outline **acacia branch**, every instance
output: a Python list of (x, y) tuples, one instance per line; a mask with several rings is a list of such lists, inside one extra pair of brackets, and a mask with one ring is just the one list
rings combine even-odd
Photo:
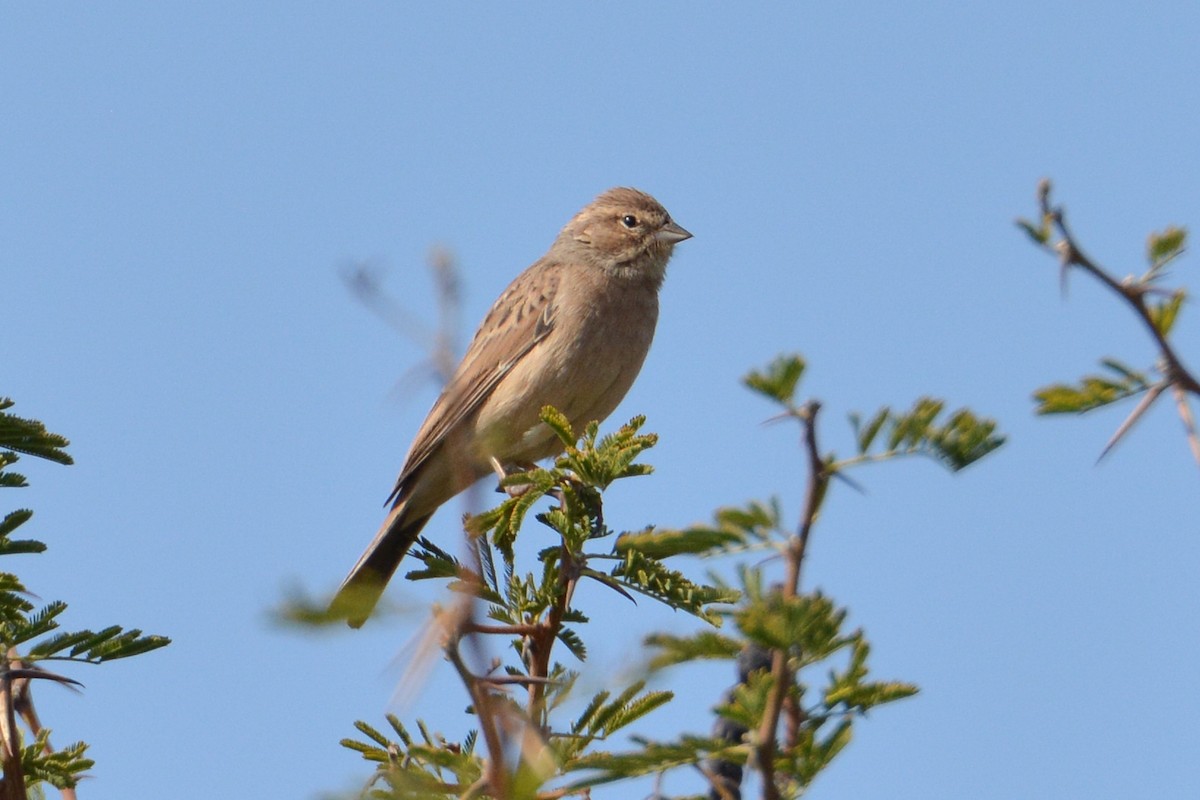
[(0, 743), (3, 772), (3, 779), (0, 783), (0, 800), (26, 800), (27, 796), (21, 756), (20, 737), (16, 721), (16, 703), (14, 699), (14, 678), (12, 674), (12, 664), (8, 653), (4, 653), (0, 658), (0, 725)]
[(1145, 409), (1168, 387), (1173, 389), (1194, 459), (1200, 465), (1200, 439), (1197, 435), (1186, 395), (1200, 396), (1200, 382), (1184, 364), (1164, 333), (1155, 323), (1145, 299), (1155, 289), (1145, 281), (1119, 280), (1083, 252), (1066, 221), (1063, 208), (1050, 203), (1050, 181), (1043, 179), (1038, 185), (1038, 202), (1043, 219), (1049, 221), (1059, 235), (1059, 241), (1052, 245), (1045, 241), (1042, 246), (1057, 253), (1064, 278), (1069, 267), (1077, 267), (1089, 274), (1124, 300), (1146, 328), (1160, 353), (1162, 372), (1165, 380), (1158, 392), (1152, 392), (1149, 401), (1144, 402), (1116, 434), (1105, 449), (1107, 453)]
[(469, 669), (463, 660), (458, 648), (460, 639), (456, 635), (447, 644), (445, 649), (447, 657), (457, 672), (470, 694), (488, 752), (485, 776), (485, 781), (493, 796), (502, 800), (508, 797), (508, 776), (505, 769), (504, 748), (498, 725), (498, 715), (494, 706), (492, 694)]
[[(802, 568), (811, 531), (819, 512), (831, 474), (819, 451), (816, 438), (816, 419), (821, 404), (813, 399), (794, 412), (803, 424), (805, 447), (809, 463), (809, 472), (802, 515), (795, 535), (789, 540), (785, 549), (786, 575), (781, 591), (785, 600), (796, 597), (799, 591)], [(775, 778), (774, 760), (777, 750), (778, 725), (795, 681), (795, 675), (789, 664), (789, 653), (785, 650), (776, 650), (772, 656), (772, 684), (764, 715), (757, 734), (756, 756), (763, 778), (763, 800), (780, 800), (780, 793)], [(803, 711), (793, 702), (789, 707), (788, 746), (792, 746), (802, 723)]]
[(561, 631), (564, 617), (569, 607), (578, 580), (581, 567), (564, 540), (561, 551), (560, 591), (545, 620), (537, 624), (538, 631), (527, 637), (529, 652), (528, 666), (530, 677), (537, 679), (529, 684), (527, 715), (539, 727), (546, 725), (545, 693), (553, 644)]

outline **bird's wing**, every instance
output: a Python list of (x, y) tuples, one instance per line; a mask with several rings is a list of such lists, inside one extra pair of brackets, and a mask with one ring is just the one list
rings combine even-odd
[(478, 410), (512, 368), (549, 334), (555, 325), (556, 306), (555, 301), (561, 277), (561, 264), (541, 260), (515, 279), (494, 304), (482, 322), (457, 369), (437, 400), (415, 438), (388, 502), (393, 503), (398, 499), (406, 483), (453, 433), (460, 424)]

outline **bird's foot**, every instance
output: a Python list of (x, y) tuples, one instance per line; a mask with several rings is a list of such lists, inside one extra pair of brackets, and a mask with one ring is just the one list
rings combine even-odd
[(504, 486), (503, 481), (509, 476), (517, 473), (530, 471), (537, 468), (535, 464), (528, 462), (519, 462), (503, 464), (493, 456), (489, 461), (499, 481), (496, 491), (500, 493), (505, 493), (512, 497), (521, 496), (529, 490), (530, 485), (526, 484), (514, 486)]

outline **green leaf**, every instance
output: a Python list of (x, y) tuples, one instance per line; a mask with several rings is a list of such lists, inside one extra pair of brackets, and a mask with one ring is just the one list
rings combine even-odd
[(564, 627), (559, 631), (558, 638), (577, 659), (582, 662), (587, 660), (587, 649), (585, 644), (576, 632), (569, 628)]
[(885, 406), (879, 410), (865, 426), (861, 426), (858, 414), (850, 414), (851, 423), (855, 434), (859, 454), (867, 453), (879, 432), (891, 416), (890, 409)]
[(697, 527), (684, 530), (657, 530), (649, 529), (635, 533), (623, 533), (616, 541), (614, 547), (617, 553), (622, 554), (635, 549), (650, 558), (661, 559), (684, 554), (704, 554), (719, 551), (730, 545), (743, 543), (743, 538), (739, 534), (729, 531)]
[[(735, 591), (706, 586), (692, 582), (681, 573), (670, 569), (659, 561), (649, 558), (637, 551), (628, 551), (611, 572), (611, 577), (624, 587), (655, 598), (673, 608), (686, 611), (716, 626), (721, 625), (721, 619), (709, 609), (709, 605), (733, 603), (737, 600), (739, 594)], [(594, 571), (584, 570), (585, 576)]]
[(716, 706), (714, 710), (717, 715), (749, 730), (757, 730), (761, 724), (763, 716), (769, 704), (769, 699), (776, 681), (769, 670), (759, 669), (747, 676), (745, 682), (740, 682), (725, 696), (724, 701)]
[(552, 473), (543, 469), (535, 469), (521, 474), (520, 478), (511, 475), (504, 481), (519, 480), (528, 488), (514, 497), (509, 497), (495, 508), (469, 518), (466, 524), (467, 531), (475, 535), (483, 535), (491, 530), (493, 543), (508, 563), (513, 559), (513, 543), (527, 513), (538, 500), (555, 487), (556, 479)]
[(914, 449), (925, 439), (934, 420), (944, 407), (944, 402), (927, 397), (918, 399), (911, 410), (907, 414), (894, 415), (891, 420), (892, 424), (887, 446), (888, 451), (894, 451), (905, 445), (907, 449)]
[(856, 632), (852, 637), (852, 649), (850, 661), (845, 670), (841, 672), (833, 671), (830, 676), (831, 682), (824, 695), (824, 704), (827, 714), (838, 705), (857, 713), (864, 713), (875, 706), (913, 696), (920, 690), (914, 684), (899, 682), (864, 682), (868, 669), (866, 663), (870, 648), (861, 632)]
[(979, 418), (965, 408), (953, 413), (946, 423), (932, 431), (928, 437), (931, 454), (951, 470), (961, 470), (1002, 446), (1006, 438), (996, 433), (996, 424), (993, 420)]
[(641, 746), (639, 750), (623, 753), (593, 752), (574, 760), (568, 767), (568, 771), (597, 770), (597, 774), (570, 784), (568, 790), (573, 791), (636, 776), (659, 773), (675, 767), (694, 765), (711, 758), (746, 763), (747, 749), (745, 745), (732, 745), (715, 738), (684, 735), (678, 741), (662, 743), (635, 739)]
[(608, 720), (604, 728), (606, 737), (626, 727), (671, 701), (674, 697), (673, 691), (659, 691), (647, 692), (624, 703), (617, 713)]
[[(831, 471), (838, 471), (858, 463), (917, 454), (932, 457), (951, 470), (961, 470), (1003, 445), (1005, 438), (997, 433), (995, 420), (978, 417), (967, 408), (956, 410), (943, 422), (937, 421), (946, 404), (936, 398), (924, 397), (917, 400), (909, 411), (899, 414), (885, 407), (878, 411), (865, 426), (857, 415), (850, 415), (858, 446), (858, 454), (854, 458), (830, 463)], [(871, 446), (877, 443), (880, 433), (885, 431), (883, 450), (877, 453), (870, 453)]]
[(40, 541), (32, 540), (12, 540), (8, 538), (15, 530), (26, 522), (34, 515), (30, 509), (18, 509), (7, 514), (0, 522), (0, 555), (8, 555), (34, 553), (39, 553), (46, 550), (46, 545)]
[(1178, 256), (1185, 247), (1187, 232), (1186, 228), (1174, 226), (1168, 226), (1164, 231), (1151, 233), (1147, 240), (1147, 259), (1153, 271), (1159, 269), (1167, 262)]
[(1105, 359), (1100, 363), (1114, 376), (1094, 375), (1084, 376), (1077, 385), (1054, 384), (1041, 388), (1033, 395), (1038, 404), (1034, 412), (1040, 415), (1063, 413), (1082, 414), (1141, 393), (1149, 389), (1150, 385), (1145, 375), (1130, 368), (1112, 359)]
[(598, 426), (595, 422), (589, 423), (581, 440), (568, 446), (564, 455), (556, 461), (556, 469), (572, 472), (586, 485), (602, 491), (618, 479), (649, 474), (653, 470), (649, 465), (632, 463), (640, 454), (656, 445), (658, 437), (654, 434), (640, 434), (639, 430), (645, 422), (645, 416), (635, 416), (618, 430), (604, 437), (597, 442)]
[(736, 659), (743, 649), (743, 643), (738, 639), (705, 630), (689, 636), (678, 636), (662, 633), (648, 635), (644, 640), (644, 646), (658, 650), (649, 663), (650, 670), (659, 670), (669, 666), (699, 660), (727, 660)]
[(863, 683), (852, 686), (841, 686), (828, 693), (825, 699), (827, 706), (841, 703), (854, 708), (865, 710), (886, 703), (907, 698), (919, 694), (919, 689), (914, 683), (894, 682), (877, 682)]
[[(133, 656), (163, 647), (171, 642), (167, 637), (153, 635), (143, 636), (141, 631), (136, 629), (125, 631), (119, 626), (111, 626), (98, 632), (88, 630), (54, 635), (35, 644), (29, 651), (30, 656), (39, 659), (54, 658), (95, 663)], [(70, 650), (65, 656), (58, 654)]]
[(753, 370), (743, 378), (743, 383), (749, 388), (785, 406), (792, 404), (797, 386), (806, 366), (804, 359), (798, 355), (779, 356), (770, 363), (765, 370)]
[(67, 607), (66, 602), (56, 601), (48, 604), (34, 613), (29, 615), (24, 625), (16, 625), (7, 637), (7, 642), (10, 646), (21, 644), (34, 638), (44, 635), (57, 628), (58, 624), (55, 620)]
[(41, 422), (23, 418), (7, 413), (6, 409), (13, 406), (13, 401), (8, 398), (0, 398), (0, 448), (10, 450), (67, 465), (73, 464), (73, 460), (64, 450), (70, 442), (63, 436), (49, 432)]
[(33, 514), (32, 510), (26, 509), (19, 509), (13, 511), (6, 515), (0, 523), (0, 538), (6, 538), (20, 526), (29, 520)]
[(376, 729), (364, 721), (355, 721), (354, 727), (378, 745), (385, 748), (389, 746), (390, 742), (389, 739)]
[(780, 529), (781, 511), (776, 497), (768, 503), (753, 501), (744, 506), (722, 507), (715, 512), (714, 525), (696, 525), (683, 529), (649, 529), (639, 532), (622, 534), (615, 543), (615, 551), (622, 555), (630, 551), (638, 551), (648, 558), (663, 559), (678, 555), (716, 555), (729, 550), (768, 542)]
[(40, 658), (52, 656), (90, 639), (94, 634), (90, 631), (66, 632), (60, 633), (43, 640), (32, 647), (29, 652), (30, 656)]
[(50, 729), (44, 728), (39, 731), (34, 741), (21, 748), (21, 768), (24, 775), (26, 789), (32, 789), (43, 782), (60, 790), (76, 787), (79, 778), (88, 770), (94, 766), (94, 762), (84, 756), (88, 746), (82, 742), (73, 743), (51, 753), (49, 739)]
[(1147, 310), (1153, 325), (1158, 332), (1164, 337), (1168, 336), (1175, 322), (1186, 296), (1186, 292), (1180, 288), (1174, 292), (1165, 300), (1160, 303), (1150, 305)]
[(1018, 218), (1015, 222), (1037, 245), (1044, 246), (1049, 242), (1051, 234), (1049, 219), (1043, 218), (1041, 224), (1036, 226), (1031, 222), (1022, 218)]
[(548, 405), (541, 408), (540, 418), (558, 437), (565, 446), (574, 446), (577, 439), (570, 422), (564, 414), (552, 406)]
[(735, 613), (738, 627), (748, 639), (765, 648), (799, 652), (804, 664), (815, 663), (850, 645), (852, 640), (839, 634), (847, 611), (838, 608), (820, 592), (786, 598), (777, 592), (771, 592), (765, 597), (751, 601)]

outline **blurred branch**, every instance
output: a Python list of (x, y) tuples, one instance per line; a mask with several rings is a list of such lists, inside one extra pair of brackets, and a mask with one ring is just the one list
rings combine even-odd
[[(1078, 385), (1057, 384), (1040, 389), (1035, 395), (1039, 402), (1038, 413), (1083, 413), (1144, 391), (1143, 398), (1117, 430), (1103, 450), (1100, 459), (1107, 455), (1154, 403), (1170, 389), (1179, 413), (1193, 457), (1200, 465), (1200, 444), (1189, 404), (1189, 395), (1200, 396), (1200, 382), (1184, 364), (1169, 340), (1169, 334), (1186, 296), (1184, 289), (1167, 290), (1158, 284), (1168, 266), (1185, 251), (1186, 230), (1172, 227), (1150, 236), (1147, 251), (1149, 269), (1139, 277), (1131, 275), (1119, 280), (1084, 252), (1066, 221), (1063, 207), (1051, 203), (1051, 182), (1045, 178), (1038, 185), (1037, 199), (1040, 216), (1038, 224), (1020, 218), (1017, 223), (1037, 245), (1058, 258), (1064, 287), (1068, 271), (1074, 267), (1090, 275), (1124, 301), (1146, 328), (1159, 354), (1156, 367), (1162, 378), (1154, 384), (1110, 358), (1102, 362), (1115, 376), (1088, 376)], [(1166, 297), (1159, 303), (1148, 302), (1149, 297)]]
[(463, 660), (458, 648), (462, 627), (472, 614), (474, 603), (470, 597), (462, 595), (457, 602), (458, 608), (467, 614), (457, 622), (458, 631), (453, 632), (445, 648), (446, 656), (460, 677), (471, 698), (488, 753), (485, 775), (480, 788), (486, 787), (489, 796), (504, 800), (510, 796), (508, 772), (505, 765), (505, 743), (501, 737), (499, 715), (492, 690), (487, 681), (472, 673)]
[(461, 284), (457, 264), (450, 251), (434, 247), (429, 254), (426, 265), (433, 280), (437, 301), (438, 317), (433, 324), (422, 319), (384, 289), (380, 267), (368, 262), (356, 262), (340, 270), (342, 280), (353, 295), (366, 307), (396, 331), (428, 354), (427, 359), (410, 370), (401, 378), (401, 382), (407, 381), (415, 374), (430, 372), (441, 386), (450, 379), (458, 362), (461, 300)]

